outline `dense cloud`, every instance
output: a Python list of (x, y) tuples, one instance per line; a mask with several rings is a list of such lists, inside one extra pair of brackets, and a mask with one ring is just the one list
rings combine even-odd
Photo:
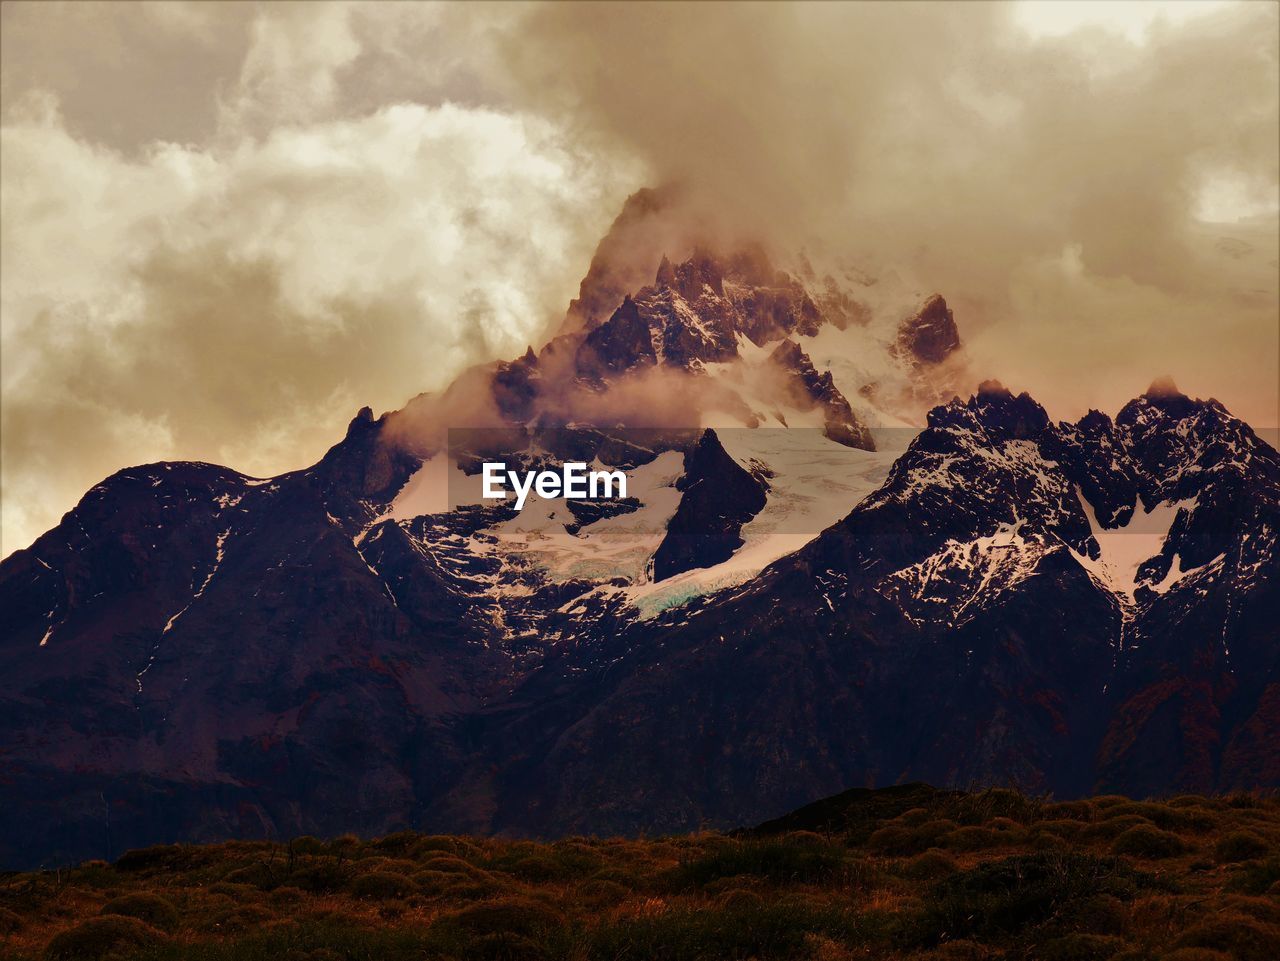
[[(3, 6), (3, 532), (2, 554), (28, 543), (105, 473), (160, 457), (216, 460), (259, 475), (308, 464), (336, 437), (356, 407), (394, 408), (419, 391), (440, 388), (469, 363), (518, 353), (560, 317), (597, 241), (627, 194), (644, 183), (684, 182), (694, 215), (782, 247), (855, 257), (873, 271), (895, 271), (949, 298), (979, 372), (1031, 390), (1059, 417), (1121, 402), (1167, 371), (1192, 393), (1213, 394), (1262, 426), (1276, 423), (1277, 381), (1277, 7), (1231, 4), (1179, 23), (1155, 24), (1137, 39), (1097, 27), (1058, 36), (1028, 34), (1009, 5), (657, 5), (7, 5)], [(1226, 197), (1230, 214), (1258, 212), (1255, 222), (1206, 226), (1203, 208)]]
[[(532, 109), (582, 127), (669, 177), (689, 181), (709, 205), (776, 243), (855, 252), (881, 268), (908, 271), (921, 288), (941, 290), (956, 307), (977, 366), (1030, 389), (1064, 416), (1090, 404), (1116, 405), (1145, 387), (1154, 373), (1168, 371), (1192, 391), (1219, 395), (1247, 416), (1273, 427), (1277, 392), (1276, 193), (1280, 177), (1280, 120), (1276, 7), (1254, 3), (1214, 10), (1182, 25), (1155, 24), (1142, 42), (1100, 29), (1031, 41), (1009, 6), (966, 4), (752, 5), (727, 18), (715, 6), (539, 7), (509, 49)], [(1198, 218), (1203, 202), (1226, 187), (1269, 217), (1255, 223), (1208, 229)]]
[[(167, 458), (213, 460), (259, 475), (304, 466), (335, 441), (360, 405), (394, 409), (419, 390), (443, 387), (465, 365), (522, 351), (566, 302), (600, 232), (624, 196), (536, 116), (450, 104), (392, 103), (350, 116), (335, 107), (335, 85), (323, 83), (325, 57), (348, 57), (351, 44), (323, 38), (323, 23), (300, 25), (298, 38), (276, 23), (254, 27), (242, 77), (208, 103), (220, 115), (204, 144), (147, 140), (127, 150), (75, 132), (82, 119), (38, 89), (7, 98), (3, 136), (3, 551), (22, 546), (53, 523), (91, 485), (121, 466)], [(290, 54), (281, 35), (313, 50)]]

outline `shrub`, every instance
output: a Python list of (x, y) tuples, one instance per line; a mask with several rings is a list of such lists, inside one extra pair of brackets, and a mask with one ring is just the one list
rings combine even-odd
[(562, 954), (562, 950), (550, 951), (547, 947), (562, 937), (564, 921), (561, 915), (549, 906), (529, 898), (502, 898), (476, 903), (437, 918), (428, 932), (428, 943), (439, 953), (456, 957), (508, 959), (540, 958), (547, 954)]
[(974, 826), (965, 826), (945, 835), (939, 840), (947, 847), (961, 851), (976, 851), (1008, 843), (1008, 839), (1004, 837), (998, 832), (984, 827)]
[(102, 860), (91, 860), (83, 863), (74, 871), (75, 882), (97, 888), (110, 887), (118, 883), (121, 879), (111, 864)]
[(1199, 795), (1185, 794), (1172, 797), (1163, 802), (1169, 806), (1177, 808), (1188, 807), (1198, 807), (1209, 810), (1218, 810), (1224, 806), (1222, 802), (1215, 798)]
[(1077, 930), (1090, 933), (1119, 935), (1125, 932), (1128, 919), (1124, 905), (1118, 898), (1107, 894), (1098, 894), (1069, 907), (1061, 913), (1064, 925)]
[(919, 937), (927, 942), (1001, 932), (1016, 932), (1025, 926), (1043, 921), (1065, 906), (1102, 893), (1129, 899), (1145, 880), (1123, 862), (1064, 852), (1045, 852), (990, 861), (941, 881), (928, 896), (920, 921)]
[(1160, 956), (1160, 961), (1232, 961), (1231, 956), (1220, 951), (1208, 948), (1198, 948), (1184, 947)]
[(171, 902), (161, 896), (147, 892), (138, 892), (117, 897), (107, 902), (100, 910), (100, 915), (116, 915), (136, 918), (156, 928), (166, 931), (172, 931), (178, 926), (179, 918), (177, 910)]
[(293, 839), (289, 844), (289, 849), (296, 855), (313, 855), (325, 853), (327, 845), (318, 838), (310, 835), (305, 835)]
[(160, 869), (171, 869), (181, 866), (186, 859), (184, 845), (161, 845), (127, 851), (116, 860), (115, 866), (119, 871), (137, 872)]
[(1221, 838), (1215, 847), (1215, 858), (1222, 863), (1233, 863), (1261, 858), (1272, 852), (1273, 848), (1265, 839), (1251, 832), (1235, 831)]
[(1037, 831), (1030, 835), (1027, 842), (1033, 850), (1039, 851), (1068, 850), (1072, 847), (1068, 842), (1056, 835)]
[(579, 886), (576, 893), (576, 899), (589, 909), (594, 909), (619, 903), (629, 897), (631, 893), (629, 888), (610, 880), (593, 878), (586, 881)]
[(269, 889), (280, 882), (280, 875), (284, 867), (283, 863), (272, 865), (265, 862), (255, 862), (237, 868), (226, 874), (223, 880), (227, 883), (242, 886), (248, 886), (264, 890)]
[(544, 949), (529, 937), (508, 932), (501, 932), (481, 936), (470, 941), (467, 945), (467, 957), (480, 961), (542, 961), (549, 956)]
[(1109, 934), (1090, 934), (1083, 932), (1075, 932), (1042, 944), (1039, 955), (1045, 961), (1104, 961), (1125, 946), (1123, 939), (1113, 937)]
[(237, 901), (252, 901), (261, 896), (260, 889), (252, 885), (223, 881), (211, 885), (208, 889), (210, 893), (223, 894)]
[(122, 915), (108, 915), (87, 920), (73, 928), (57, 935), (50, 941), (45, 954), (52, 961), (97, 961), (118, 952), (145, 948), (156, 945), (164, 940), (164, 933), (136, 918)]
[(478, 934), (509, 932), (529, 936), (539, 935), (560, 926), (563, 920), (560, 914), (550, 907), (537, 901), (525, 898), (510, 898), (481, 902), (440, 918), (436, 923)]
[(349, 889), (353, 896), (360, 899), (372, 900), (401, 899), (414, 892), (416, 887), (412, 879), (402, 874), (384, 871), (373, 871), (355, 878), (351, 883)]
[(423, 859), (431, 856), (435, 853), (442, 853), (457, 857), (474, 858), (484, 855), (482, 849), (474, 843), (464, 838), (442, 835), (420, 836), (413, 845), (409, 854), (416, 859)]
[(1048, 941), (1041, 946), (1038, 956), (1045, 961), (1104, 961), (1117, 953), (1124, 944), (1120, 938), (1104, 935), (1077, 932)]
[(1149, 825), (1140, 825), (1128, 829), (1112, 843), (1112, 853), (1150, 859), (1160, 859), (1179, 856), (1186, 853), (1190, 848), (1176, 835)]
[(1154, 826), (1147, 818), (1137, 815), (1126, 815), (1118, 817), (1104, 819), (1089, 824), (1080, 832), (1079, 839), (1083, 841), (1104, 840), (1112, 840), (1133, 827), (1148, 826)]
[(358, 837), (352, 834), (346, 834), (330, 839), (325, 846), (325, 854), (329, 857), (337, 857), (343, 859), (357, 859), (364, 854), (362, 842)]
[(1267, 928), (1247, 916), (1234, 913), (1221, 913), (1187, 931), (1175, 941), (1174, 947), (1206, 948), (1224, 950), (1238, 961), (1273, 961), (1280, 956), (1280, 937), (1273, 928)]
[(231, 910), (220, 915), (217, 925), (217, 929), (222, 932), (241, 932), (253, 930), (261, 927), (276, 917), (268, 908), (254, 904), (243, 904), (235, 907)]
[(362, 859), (355, 863), (355, 869), (362, 873), (368, 873), (374, 871), (386, 871), (408, 875), (420, 869), (421, 865), (413, 860), (401, 858), (373, 857)]
[(591, 875), (591, 879), (610, 881), (616, 883), (633, 890), (643, 883), (644, 879), (632, 871), (618, 866), (607, 866), (596, 871)]
[(5, 935), (13, 933), (19, 930), (24, 925), (21, 916), (12, 911), (5, 908), (0, 908), (0, 935)]
[(1280, 882), (1280, 857), (1273, 857), (1265, 860), (1242, 865), (1227, 882), (1225, 889), (1229, 891), (1252, 895), (1261, 895), (1268, 892), (1276, 883)]
[(810, 956), (813, 937), (820, 936), (847, 942), (857, 931), (857, 917), (837, 908), (821, 907), (802, 900), (785, 899), (774, 903), (707, 909), (676, 908), (656, 915), (608, 920), (591, 931), (587, 956), (594, 961), (615, 961), (622, 958), (657, 959), (664, 961), (702, 961), (756, 958), (784, 959)]
[(1104, 813), (1107, 819), (1132, 815), (1144, 818), (1162, 829), (1176, 831), (1203, 831), (1213, 828), (1214, 820), (1206, 813), (1187, 808), (1175, 808), (1165, 804), (1150, 802), (1130, 802), (1113, 806)]
[(1091, 804), (1095, 809), (1102, 811), (1119, 804), (1129, 803), (1130, 799), (1122, 795), (1101, 795), (1091, 798), (1087, 803)]
[(484, 876), (484, 872), (468, 862), (457, 857), (448, 855), (436, 855), (424, 861), (421, 866), (423, 870), (428, 870), (470, 877)]
[(961, 939), (940, 945), (925, 956), (932, 961), (986, 961), (992, 957), (993, 952), (986, 946), (974, 941)]
[(720, 894), (716, 902), (719, 908), (732, 911), (760, 910), (765, 902), (761, 895), (754, 891), (742, 888), (730, 888)]
[(1071, 820), (1085, 822), (1093, 820), (1095, 813), (1093, 806), (1087, 801), (1079, 800), (1075, 801), (1053, 802), (1043, 805), (1040, 816), (1045, 820)]
[(1085, 829), (1085, 823), (1077, 820), (1063, 818), (1035, 821), (1032, 828), (1069, 840), (1073, 840), (1079, 837)]
[(892, 855), (913, 853), (920, 850), (917, 846), (916, 835), (910, 827), (892, 824), (874, 831), (866, 841), (866, 847), (879, 853)]
[(1266, 924), (1280, 926), (1280, 901), (1271, 898), (1240, 896), (1229, 896), (1221, 903), (1222, 909), (1250, 915), (1257, 920)]
[(956, 820), (966, 824), (981, 824), (996, 818), (1003, 818), (1025, 823), (1037, 817), (1044, 805), (1039, 799), (1029, 798), (1017, 791), (999, 788), (993, 788), (976, 795), (962, 795), (953, 802)]
[(452, 880), (434, 892), (438, 896), (454, 901), (473, 902), (508, 893), (508, 889), (490, 878), (474, 878), (453, 876)]
[(956, 873), (958, 867), (954, 859), (949, 855), (937, 849), (924, 852), (905, 864), (901, 870), (903, 876), (912, 880), (936, 880)]
[(893, 822), (908, 826), (917, 826), (926, 822), (932, 819), (932, 814), (928, 809), (920, 807), (916, 807), (903, 812)]
[(345, 888), (351, 877), (353, 872), (349, 864), (344, 864), (334, 858), (326, 858), (304, 859), (285, 880), (285, 885), (316, 893), (332, 893)]
[(305, 899), (305, 892), (296, 887), (288, 886), (284, 886), (274, 889), (270, 894), (270, 900), (273, 904), (282, 906), (287, 905), (294, 905), (299, 903)]
[(702, 886), (721, 878), (749, 875), (766, 878), (776, 884), (825, 882), (837, 879), (850, 867), (844, 848), (821, 839), (815, 842), (804, 839), (796, 840), (783, 836), (776, 838), (732, 840), (719, 843), (703, 856), (680, 865), (672, 872), (671, 881), (678, 888)]
[(1244, 794), (1235, 794), (1230, 796), (1226, 799), (1226, 803), (1230, 808), (1237, 809), (1253, 809), (1259, 807), (1262, 803), (1260, 799), (1252, 795)]
[(586, 875), (598, 868), (602, 862), (598, 855), (577, 845), (552, 845), (515, 849), (485, 862), (485, 867), (494, 871), (500, 871), (530, 882), (562, 881)]
[(413, 850), (421, 837), (415, 832), (406, 830), (393, 833), (371, 842), (371, 847), (379, 851), (388, 853), (403, 854)]
[(919, 853), (937, 845), (943, 836), (957, 829), (958, 825), (954, 821), (947, 819), (929, 820), (910, 827), (892, 823), (872, 833), (867, 842), (867, 847), (880, 853), (892, 855), (907, 855)]

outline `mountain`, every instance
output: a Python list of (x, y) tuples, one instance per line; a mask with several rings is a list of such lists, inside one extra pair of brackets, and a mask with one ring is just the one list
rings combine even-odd
[[(622, 656), (590, 682), (553, 691), (540, 675), (526, 688), (541, 701), (534, 725), (525, 715), (489, 735), (504, 755), (521, 758), (498, 781), (498, 818), (468, 827), (542, 833), (674, 830), (766, 816), (842, 787), (922, 780), (951, 785), (1005, 783), (1068, 797), (1102, 789), (1142, 794), (1276, 786), (1277, 615), (1280, 605), (1275, 559), (1280, 487), (1277, 453), (1214, 401), (1195, 401), (1159, 386), (1125, 407), (1114, 423), (1093, 412), (1077, 424), (1052, 424), (1036, 401), (987, 382), (970, 400), (939, 406), (880, 488), (829, 529), (746, 584), (629, 626)], [(1110, 527), (1082, 491), (1103, 476), (1116, 477)], [(1102, 419), (1108, 444), (1079, 444)], [(475, 762), (492, 770), (496, 755)]]
[[(715, 247), (662, 221), (669, 199), (659, 191), (634, 197), (602, 244), (564, 323), (539, 351), (465, 372), (449, 389), (377, 418), (366, 408), (314, 467), (263, 480), (209, 464), (165, 463), (122, 470), (92, 489), (58, 526), (0, 564), (0, 864), (60, 863), (161, 841), (391, 831), (401, 827), (527, 835), (678, 830), (759, 820), (846, 788), (922, 780), (947, 786), (1002, 783), (1053, 793), (1208, 791), (1280, 785), (1276, 554), (1280, 485), (1277, 453), (1215, 401), (1192, 400), (1162, 381), (1118, 412), (1055, 425), (1032, 398), (987, 381), (967, 401), (938, 402), (967, 369), (954, 314), (941, 297), (896, 290), (847, 268), (820, 273), (804, 257), (788, 272), (757, 246)], [(477, 497), (480, 463), (493, 456), (524, 469), (571, 459), (627, 470), (628, 498), (615, 502), (533, 499), (522, 509)]]

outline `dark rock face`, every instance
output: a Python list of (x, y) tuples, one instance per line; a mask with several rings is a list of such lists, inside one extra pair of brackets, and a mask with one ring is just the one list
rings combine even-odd
[(941, 295), (935, 294), (929, 298), (917, 313), (903, 322), (899, 332), (900, 343), (911, 355), (923, 364), (937, 364), (944, 360), (960, 346), (959, 334), (952, 312)]
[(492, 391), (498, 410), (508, 420), (518, 422), (528, 420), (533, 412), (533, 406), (540, 389), (540, 371), (537, 359), (531, 345), (525, 355), (513, 362), (499, 362), (495, 367), (492, 379)]
[[(368, 830), (389, 819), (368, 802), (381, 795), (386, 813), (409, 802), (420, 778), (447, 765), (447, 750), (429, 734), (433, 720), (467, 702), (465, 692), (447, 693), (438, 682), (456, 672), (388, 600), (387, 589), (361, 557), (341, 525), (359, 512), (359, 500), (338, 503), (325, 489), (339, 477), (377, 488), (385, 465), (374, 457), (360, 470), (352, 453), (362, 445), (369, 421), (358, 417), (346, 449), (333, 451), (323, 467), (262, 484), (208, 465), (161, 465), (122, 473), (101, 484), (57, 527), (0, 569), (0, 606), (5, 612), (0, 723), (5, 732), (4, 779), (25, 802), (7, 807), (2, 845), (8, 861), (54, 859), (152, 838), (254, 834), (296, 811), (318, 828), (347, 821)], [(402, 765), (412, 742), (415, 762)]]
[[(567, 379), (597, 392), (611, 388), (654, 367), (699, 376), (710, 366), (739, 359), (739, 337), (761, 346), (797, 335), (814, 335), (828, 320), (800, 282), (774, 267), (760, 248), (747, 248), (723, 258), (698, 248), (681, 263), (662, 257), (651, 284), (636, 285), (627, 292), (606, 283), (589, 299), (598, 306), (587, 309), (585, 300), (576, 302), (570, 313), (576, 320), (537, 354), (493, 366), (490, 378), (494, 404), (501, 415), (516, 422), (545, 422), (547, 412), (555, 420), (556, 400)], [(820, 403), (829, 410), (830, 437), (850, 446), (863, 447), (871, 441), (827, 373), (812, 372), (804, 404)], [(719, 409), (737, 410), (751, 420), (742, 398), (724, 396), (708, 393)], [(615, 294), (621, 303), (606, 316), (596, 316), (599, 304), (611, 301)], [(603, 281), (589, 277), (583, 287), (595, 290)], [(607, 274), (602, 263), (593, 263), (593, 273)], [(842, 313), (840, 325), (849, 322)]]
[(736, 462), (724, 449), (714, 431), (708, 428), (696, 445), (685, 456), (684, 475), (676, 485), (684, 494), (653, 559), (653, 578), (659, 581), (691, 569), (712, 566), (728, 559), (742, 543), (740, 529), (765, 506), (765, 484)]
[[(728, 274), (727, 295), (741, 317), (736, 328), (758, 346), (794, 335), (813, 336), (829, 318), (811, 297), (802, 284), (784, 272), (775, 269), (764, 252), (757, 248), (748, 248), (731, 258)], [(848, 320), (843, 308), (854, 309), (852, 305), (839, 301), (832, 321), (843, 327)]]
[(1079, 487), (1084, 498), (1094, 508), (1098, 520), (1104, 527), (1111, 528), (1125, 525), (1132, 518), (1137, 496), (1137, 480), (1133, 465), (1110, 417), (1094, 409), (1074, 424), (1061, 423), (1049, 444), (1050, 455)]
[(607, 376), (624, 373), (638, 367), (651, 366), (658, 362), (648, 319), (642, 316), (635, 301), (628, 296), (610, 319), (589, 333), (578, 348), (576, 360), (578, 372), (583, 376), (601, 383)]
[(570, 334), (593, 329), (613, 314), (625, 296), (646, 283), (663, 248), (670, 238), (670, 231), (664, 221), (667, 214), (680, 203), (679, 189), (668, 187), (658, 189), (644, 188), (629, 197), (606, 235), (599, 244), (580, 287), (579, 297), (571, 302), (561, 332)]
[(808, 356), (794, 341), (786, 339), (770, 354), (770, 361), (789, 375), (793, 402), (802, 407), (820, 407), (824, 413), (824, 434), (829, 438), (848, 447), (874, 451), (875, 445), (871, 433), (857, 418), (846, 398), (837, 388), (829, 371), (819, 374)]
[[(1279, 530), (1277, 455), (1237, 420), (1221, 421), (1213, 401), (1159, 406), (1141, 398), (1122, 420), (1144, 428), (1134, 437), (1122, 429), (1107, 439), (1122, 484), (1166, 486), (1172, 477), (1194, 478), (1196, 505), (1181, 507), (1173, 532), (1195, 528), (1198, 511), (1232, 505), (1227, 522), (1210, 525), (1229, 548), (1173, 585), (1125, 599), (1100, 581), (1087, 559), (1099, 553), (1069, 466), (1053, 457), (1077, 438), (1074, 426), (1055, 431), (1035, 401), (989, 386), (980, 397), (939, 408), (879, 491), (799, 553), (779, 561), (749, 585), (635, 630), (629, 671), (613, 664), (607, 692), (549, 703), (556, 729), (574, 733), (553, 743), (521, 745), (540, 759), (532, 799), (512, 792), (503, 827), (538, 822), (540, 829), (613, 831), (640, 820), (656, 830), (690, 826), (732, 797), (740, 799), (720, 824), (765, 817), (843, 785), (919, 778), (943, 785), (1001, 781), (1065, 796), (1103, 790), (1142, 794), (1277, 784), (1280, 761), (1274, 742), (1279, 672), (1274, 625), (1280, 610), (1275, 531)], [(670, 770), (698, 772), (676, 785), (668, 783)], [(1085, 429), (1104, 431), (1096, 416)]]
[(638, 498), (628, 497), (615, 500), (566, 500), (566, 505), (575, 520), (565, 525), (566, 532), (576, 534), (584, 528), (601, 520), (636, 512), (642, 505)]
[(1116, 418), (1116, 431), (1133, 458), (1138, 491), (1144, 505), (1177, 504), (1179, 509), (1158, 554), (1139, 567), (1138, 612), (1121, 656), (1122, 680), (1117, 689), (1118, 707), (1099, 756), (1102, 785), (1129, 784), (1136, 790), (1218, 790), (1275, 781), (1263, 779), (1280, 769), (1278, 738), (1259, 739), (1259, 731), (1274, 728), (1280, 655), (1275, 626), (1280, 620), (1280, 565), (1276, 564), (1280, 518), (1280, 458), (1216, 401), (1191, 400), (1165, 380), (1125, 407)]

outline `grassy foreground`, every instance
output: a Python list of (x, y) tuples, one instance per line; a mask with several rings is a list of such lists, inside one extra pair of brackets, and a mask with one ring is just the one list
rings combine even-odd
[(1280, 957), (1280, 798), (1183, 796), (1156, 803), (1111, 796), (1055, 804), (1002, 790), (965, 794), (911, 786), (841, 795), (749, 832), (638, 840), (574, 838), (549, 844), (402, 833), (376, 840), (299, 838), (288, 844), (253, 842), (155, 847), (61, 871), (0, 877), (0, 956), (16, 959), (90, 959), (113, 958), (301, 961), (471, 959), (671, 959), (955, 959), (1274, 961)]

